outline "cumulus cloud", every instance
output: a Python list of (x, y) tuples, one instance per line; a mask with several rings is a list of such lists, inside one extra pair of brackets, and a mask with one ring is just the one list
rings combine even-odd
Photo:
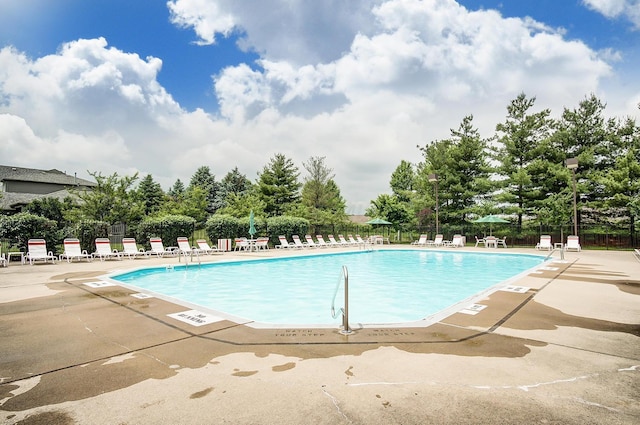
[(79, 40), (64, 44), (56, 54), (33, 59), (8, 46), (0, 50), (0, 152), (6, 164), (123, 173), (138, 171), (151, 174), (167, 189), (178, 177), (187, 182), (199, 165), (208, 165), (219, 178), (236, 166), (252, 180), (275, 153), (283, 153), (299, 166), (311, 156), (325, 156), (349, 205), (349, 212), (362, 212), (378, 194), (388, 192), (390, 175), (403, 159), (416, 162), (421, 158), (416, 146), (447, 136), (470, 113), (484, 138), (492, 135), (496, 123), (504, 120), (507, 104), (521, 92), (537, 97), (539, 108), (550, 108), (559, 115), (563, 107), (573, 107), (589, 93), (599, 93), (601, 82), (613, 72), (609, 61), (617, 55), (612, 51), (595, 52), (579, 40), (566, 40), (563, 33), (531, 19), (505, 18), (494, 10), (469, 11), (452, 0), (390, 0), (340, 1), (266, 0), (252, 3), (227, 0), (170, 0), (168, 4), (174, 24), (193, 29), (200, 43), (209, 44), (231, 33), (241, 34), (242, 48), (260, 53), (258, 63), (227, 67), (213, 76), (219, 109), (214, 116), (202, 110), (184, 111), (156, 80), (162, 66), (161, 58), (146, 58), (108, 46), (107, 39)]
[(384, 0), (361, 0), (355, 1), (333, 0), (314, 1), (296, 0), (266, 0), (251, 2), (228, 0), (170, 0), (168, 4), (173, 22), (184, 27), (192, 27), (202, 44), (215, 44), (217, 35), (225, 36), (235, 31), (244, 35), (240, 45), (246, 49), (257, 52), (267, 59), (277, 61), (286, 60), (297, 65), (311, 63), (325, 62), (337, 59), (349, 46), (354, 36), (359, 33), (367, 33), (376, 28), (371, 13), (372, 6), (380, 3)]
[[(287, 113), (296, 113), (285, 106), (294, 101), (321, 101), (330, 97), (343, 100), (343, 106), (361, 97), (384, 91), (413, 96), (417, 94), (432, 102), (474, 100), (490, 95), (503, 99), (522, 91), (542, 97), (556, 96), (560, 93), (571, 99), (585, 95), (585, 87), (596, 88), (599, 80), (609, 74), (610, 66), (582, 42), (564, 40), (562, 34), (530, 19), (505, 19), (494, 11), (470, 12), (453, 1), (392, 0), (374, 7), (370, 12), (379, 30), (371, 35), (355, 34), (347, 50), (335, 60), (318, 64), (294, 65), (300, 58), (272, 60), (267, 52), (258, 71), (243, 65), (225, 69), (216, 79), (216, 89), (223, 115), (231, 119), (252, 118), (263, 109), (274, 108)], [(310, 38), (303, 29), (292, 38)], [(245, 21), (243, 14), (234, 18), (239, 26)]]
[(583, 1), (587, 7), (600, 13), (608, 18), (615, 18), (624, 17), (630, 21), (634, 26), (636, 30), (640, 29), (640, 0), (583, 0)]

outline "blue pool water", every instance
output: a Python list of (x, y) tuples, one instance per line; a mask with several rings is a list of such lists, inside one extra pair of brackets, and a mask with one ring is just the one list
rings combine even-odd
[[(340, 318), (332, 319), (330, 309), (336, 287), (341, 281), (342, 265), (347, 266), (349, 277), (350, 323), (374, 324), (410, 322), (423, 319), (538, 265), (544, 261), (543, 257), (534, 255), (500, 254), (414, 250), (378, 250), (369, 252), (342, 253), (206, 264), (199, 266), (184, 266), (149, 268), (111, 276), (109, 278), (141, 291), (149, 291), (181, 300), (240, 318), (271, 324), (340, 324)], [(335, 308), (342, 306), (343, 290), (340, 286)]]

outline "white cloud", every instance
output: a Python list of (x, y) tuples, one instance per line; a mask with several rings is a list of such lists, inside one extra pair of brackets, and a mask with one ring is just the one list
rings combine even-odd
[(279, 61), (284, 59), (297, 65), (330, 61), (338, 58), (347, 49), (356, 33), (368, 33), (376, 26), (371, 15), (371, 7), (383, 0), (361, 0), (355, 1), (333, 0), (312, 1), (300, 0), (264, 0), (252, 2), (229, 0), (169, 0), (168, 5), (172, 13), (172, 21), (182, 26), (192, 27), (201, 43), (211, 44), (215, 43), (217, 35), (226, 35), (234, 31), (244, 34), (242, 45), (245, 49), (255, 51), (270, 60)]
[[(23, 118), (8, 114), (0, 114), (0, 127), (2, 131), (0, 150), (1, 158), (9, 158), (11, 162), (2, 164), (31, 167), (35, 164), (62, 164), (75, 168), (82, 167), (86, 164), (100, 165), (100, 168), (109, 167), (115, 162), (127, 161), (131, 160), (128, 148), (121, 137), (115, 132), (111, 132), (101, 135), (86, 135), (74, 134), (61, 130), (54, 137), (46, 138), (37, 136)], [(105, 152), (109, 152), (106, 158)]]
[(171, 21), (181, 27), (191, 27), (200, 39), (199, 43), (204, 44), (213, 44), (216, 40), (216, 34), (229, 35), (233, 30), (235, 26), (234, 18), (232, 14), (225, 11), (226, 8), (224, 2), (217, 3), (206, 0), (191, 0), (187, 1), (175, 0), (166, 2), (171, 14)]
[(608, 18), (615, 18), (624, 17), (630, 21), (634, 26), (636, 30), (640, 29), (640, 0), (582, 0), (589, 8), (598, 12)]
[[(169, 0), (173, 22), (193, 28), (202, 43), (211, 43), (234, 30), (244, 34), (243, 47), (260, 53), (259, 68), (247, 63), (227, 68), (214, 76), (216, 95), (220, 102), (219, 117), (201, 111), (185, 112), (156, 80), (162, 66), (160, 58), (144, 58), (108, 46), (106, 39), (80, 40), (65, 44), (56, 54), (33, 59), (7, 46), (0, 51), (0, 153), (3, 163), (65, 170), (152, 174), (166, 189), (178, 178), (186, 182), (200, 165), (208, 165), (219, 179), (236, 166), (252, 180), (275, 153), (283, 153), (301, 167), (310, 156), (325, 156), (352, 211), (361, 213), (378, 194), (388, 192), (391, 173), (403, 159), (415, 162), (421, 160), (417, 146), (449, 135), (451, 128), (457, 128), (463, 117), (471, 113), (484, 138), (492, 135), (496, 124), (504, 120), (507, 104), (521, 92), (538, 97), (537, 106), (561, 113), (563, 107), (574, 107), (589, 93), (603, 94), (602, 85), (614, 71), (608, 62), (617, 56), (614, 51), (595, 52), (582, 42), (565, 40), (563, 33), (530, 19), (504, 18), (495, 11), (470, 12), (452, 0), (325, 1), (271, 0), (250, 3), (225, 0)], [(637, 117), (637, 109), (628, 99), (638, 99), (638, 84), (605, 101), (611, 106)]]

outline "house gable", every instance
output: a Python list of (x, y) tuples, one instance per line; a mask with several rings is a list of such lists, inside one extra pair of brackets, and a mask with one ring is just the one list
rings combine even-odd
[(45, 170), (7, 166), (0, 165), (0, 210), (7, 212), (19, 212), (21, 207), (38, 198), (51, 197), (59, 198), (69, 195), (68, 189), (72, 187), (80, 189), (90, 189), (96, 186), (96, 183), (74, 176), (70, 176), (63, 172), (55, 169)]

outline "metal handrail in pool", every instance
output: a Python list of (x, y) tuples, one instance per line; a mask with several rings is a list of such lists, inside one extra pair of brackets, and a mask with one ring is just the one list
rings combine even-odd
[[(349, 326), (348, 313), (349, 309), (348, 286), (348, 271), (347, 267), (343, 265), (342, 267), (341, 278), (336, 286), (333, 297), (331, 308), (331, 312), (333, 319), (337, 318), (338, 314), (342, 313), (343, 319), (342, 330), (339, 332), (343, 334), (348, 334), (353, 333)], [(344, 308), (340, 308), (337, 315), (335, 309), (335, 301), (339, 287), (342, 282), (344, 282)]]

